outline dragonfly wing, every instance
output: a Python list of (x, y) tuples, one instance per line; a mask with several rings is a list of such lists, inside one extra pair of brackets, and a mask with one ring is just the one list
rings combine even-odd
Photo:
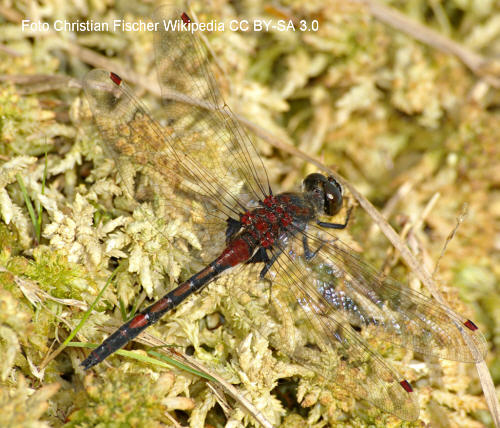
[(448, 308), (389, 277), (383, 278), (370, 266), (361, 260), (354, 251), (340, 240), (331, 236), (329, 240), (319, 239), (314, 232), (323, 233), (313, 225), (306, 234), (312, 252), (318, 251), (315, 257), (307, 261), (304, 268), (308, 270), (313, 278), (311, 286), (322, 296), (322, 300), (334, 311), (341, 314), (347, 322), (359, 329), (368, 329), (372, 331), (373, 336), (390, 343), (412, 349), (423, 354), (445, 359), (466, 362), (481, 362), (487, 353), (487, 344), (484, 337), (473, 323)]
[(274, 263), (271, 274), (273, 278), (271, 306), (278, 320), (275, 328), (273, 345), (296, 361), (313, 370), (329, 382), (336, 383), (358, 398), (365, 399), (377, 407), (402, 419), (412, 421), (418, 418), (419, 410), (416, 394), (412, 392), (411, 386), (379, 355), (369, 348), (357, 331), (352, 328), (340, 311), (335, 311), (332, 306), (316, 288), (316, 275), (308, 266), (307, 261), (294, 250), (293, 245), (283, 251), (282, 255)]
[[(189, 30), (189, 17), (171, 5), (165, 5), (156, 10), (153, 19), (161, 30), (155, 33), (155, 44), (158, 78), (163, 94), (165, 114), (178, 140), (189, 141), (195, 138), (202, 141), (216, 141), (211, 145), (205, 143), (203, 150), (204, 162), (209, 163), (211, 172), (226, 181), (229, 170), (233, 175), (233, 179), (238, 179), (241, 186), (240, 195), (244, 200), (263, 200), (269, 192), (269, 185), (263, 164), (247, 132), (239, 123), (225, 102), (214, 77), (213, 68), (207, 48), (197, 35)], [(175, 30), (164, 29), (169, 25), (178, 25)], [(186, 118), (191, 122), (189, 126), (185, 126)], [(184, 150), (189, 148), (184, 144)]]
[[(208, 141), (178, 140), (172, 136), (172, 129), (164, 128), (154, 120), (143, 104), (135, 97), (126, 84), (115, 75), (106, 71), (97, 69), (88, 73), (84, 80), (84, 89), (97, 125), (102, 135), (107, 152), (119, 160), (127, 159), (137, 166), (153, 171), (157, 178), (162, 182), (171, 184), (170, 191), (158, 188), (159, 193), (171, 193), (174, 187), (197, 195), (199, 200), (209, 205), (214, 213), (220, 213), (222, 217), (234, 216), (241, 211), (243, 205), (238, 198), (238, 189), (230, 187), (229, 178), (226, 182), (219, 172), (209, 168), (211, 162), (204, 162), (203, 145), (216, 144), (216, 141)], [(125, 182), (130, 182), (129, 177), (122, 177)], [(230, 176), (231, 171), (225, 171), (226, 176)], [(132, 197), (133, 192), (128, 185)]]
[(170, 207), (180, 208), (193, 214), (201, 222), (206, 224), (209, 231), (226, 227), (228, 218), (239, 220), (240, 213), (246, 211), (250, 203), (262, 200), (270, 190), (262, 162), (245, 130), (241, 127), (223, 100), (211, 71), (206, 50), (196, 35), (185, 31), (168, 31), (162, 24), (170, 20), (164, 17), (177, 17), (182, 23), (181, 14), (167, 5), (157, 10), (154, 18), (160, 25), (155, 36), (156, 58), (159, 79), (163, 90), (171, 95), (173, 89), (177, 98), (167, 100), (165, 106), (166, 127), (162, 127), (118, 76), (103, 70), (93, 70), (84, 78), (84, 88), (97, 124), (103, 137), (107, 153), (116, 160), (118, 170), (130, 199), (135, 197), (134, 178), (137, 167), (145, 171), (150, 180), (150, 186), (164, 212)]

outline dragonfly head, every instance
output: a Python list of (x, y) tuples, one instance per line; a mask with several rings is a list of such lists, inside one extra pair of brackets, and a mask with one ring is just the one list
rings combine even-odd
[(303, 180), (303, 191), (306, 192), (320, 214), (332, 216), (339, 212), (342, 206), (343, 197), (342, 196), (342, 189), (339, 183), (331, 176), (327, 177), (318, 173), (311, 173)]

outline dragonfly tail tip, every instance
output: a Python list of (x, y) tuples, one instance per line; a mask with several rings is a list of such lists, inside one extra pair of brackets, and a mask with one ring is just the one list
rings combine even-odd
[(98, 359), (96, 358), (91, 354), (85, 360), (80, 363), (80, 367), (81, 365), (85, 371), (89, 370), (91, 368), (95, 365), (99, 363)]

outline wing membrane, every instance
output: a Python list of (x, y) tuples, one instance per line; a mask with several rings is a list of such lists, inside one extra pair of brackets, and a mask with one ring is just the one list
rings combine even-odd
[[(163, 213), (170, 207), (182, 208), (186, 211), (198, 211), (197, 217), (203, 217), (203, 221), (225, 227), (227, 217), (239, 218), (239, 214), (247, 209), (248, 205), (264, 198), (269, 186), (262, 162), (246, 132), (239, 124), (221, 96), (210, 67), (206, 50), (195, 34), (178, 29), (167, 31), (162, 22), (177, 20), (182, 21), (180, 13), (168, 5), (157, 10), (154, 19), (161, 24), (155, 37), (156, 57), (158, 76), (164, 93), (171, 96), (165, 100), (164, 114), (167, 121), (167, 127), (161, 127), (120, 78), (103, 70), (93, 70), (84, 78), (84, 88), (96, 121), (104, 140), (107, 154), (114, 158), (129, 198), (135, 197), (133, 176), (137, 167), (146, 170), (147, 175), (152, 177), (151, 186)], [(185, 197), (178, 197), (178, 190), (186, 192)], [(193, 195), (194, 199), (190, 201), (188, 195)]]
[[(369, 329), (371, 336), (390, 343), (444, 359), (466, 362), (481, 362), (487, 351), (487, 344), (484, 337), (471, 322), (450, 309), (391, 278), (381, 278), (373, 268), (364, 262), (346, 244), (315, 226), (310, 226), (309, 231), (293, 237), (292, 250), (282, 249), (286, 257), (282, 257), (278, 276), (286, 276), (285, 270), (296, 272), (298, 286), (305, 289), (300, 292), (310, 293), (327, 311), (358, 330)], [(316, 256), (311, 258), (304, 256), (304, 241), (307, 242), (308, 251)], [(326, 240), (325, 235), (331, 238)]]
[(315, 289), (316, 275), (311, 269), (307, 260), (291, 245), (277, 260), (273, 268), (274, 280), (272, 291), (272, 306), (276, 314), (277, 321), (274, 345), (296, 361), (310, 368), (330, 382), (338, 384), (357, 397), (368, 401), (384, 411), (391, 413), (405, 420), (417, 420), (419, 409), (416, 397), (406, 381), (379, 355), (371, 350), (359, 334), (349, 325), (341, 311), (335, 310), (321, 292)]
[[(178, 138), (189, 138), (193, 135), (202, 140), (214, 140), (218, 142), (212, 149), (206, 148), (206, 156), (211, 163), (211, 169), (224, 176), (231, 170), (243, 183), (241, 195), (244, 199), (262, 200), (268, 193), (270, 188), (263, 164), (248, 134), (238, 122), (224, 100), (216, 83), (212, 72), (210, 59), (205, 45), (191, 31), (187, 31), (189, 18), (171, 5), (159, 7), (152, 18), (162, 26), (175, 23), (179, 25), (175, 31), (160, 31), (155, 34), (155, 44), (158, 79), (163, 92), (165, 107), (165, 112), (170, 124), (179, 134)], [(197, 118), (193, 127), (178, 126), (187, 115), (192, 115)], [(219, 150), (223, 150), (224, 155), (220, 156)]]
[[(415, 420), (418, 416), (418, 405), (405, 380), (376, 353), (369, 348), (361, 334), (440, 358), (468, 362), (477, 362), (483, 359), (487, 350), (486, 341), (479, 331), (467, 327), (469, 321), (447, 308), (391, 278), (380, 278), (374, 269), (357, 257), (352, 249), (322, 229), (311, 226), (308, 232), (291, 236), (286, 245), (272, 250), (274, 256), (278, 255), (270, 273), (273, 280), (272, 303), (277, 321), (274, 346), (330, 381), (340, 385), (358, 397), (367, 400), (381, 409), (406, 420)], [(306, 239), (307, 253), (303, 248)]]
[(314, 288), (318, 290), (331, 307), (342, 313), (351, 324), (359, 328), (370, 328), (376, 337), (391, 343), (415, 350), (421, 353), (445, 359), (466, 362), (481, 362), (487, 351), (487, 344), (484, 337), (471, 322), (440, 303), (410, 289), (405, 285), (391, 278), (381, 278), (374, 269), (359, 258), (354, 251), (337, 238), (326, 242), (314, 236), (314, 226), (308, 238), (318, 250), (317, 256), (308, 262), (308, 269), (314, 272), (315, 281)]
[[(221, 171), (217, 171), (209, 161), (204, 162), (205, 150), (211, 144), (217, 146), (217, 141), (197, 140), (194, 133), (181, 139), (176, 136), (171, 128), (162, 128), (151, 116), (143, 105), (131, 92), (125, 83), (118, 85), (110, 79), (110, 73), (103, 70), (91, 70), (84, 79), (84, 88), (94, 116), (95, 121), (103, 137), (108, 152), (116, 158), (127, 158), (136, 165), (149, 168), (173, 186), (194, 193), (203, 201), (213, 206), (212, 211), (216, 208), (224, 216), (235, 216), (245, 206), (237, 197), (241, 184), (229, 179), (225, 180)], [(187, 114), (179, 126), (190, 127), (196, 118)], [(224, 151), (221, 147), (219, 156), (224, 156)], [(225, 176), (229, 177), (231, 172), (225, 170)], [(134, 191), (130, 190), (132, 197)]]

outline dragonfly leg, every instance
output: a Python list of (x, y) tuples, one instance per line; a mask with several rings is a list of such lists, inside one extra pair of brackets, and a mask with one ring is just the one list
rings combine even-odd
[(317, 221), (316, 224), (322, 227), (333, 229), (342, 229), (346, 228), (349, 220), (352, 209), (352, 207), (351, 206), (348, 210), (345, 221), (343, 224), (337, 223), (333, 223)]
[[(259, 276), (262, 280), (266, 274), (283, 251), (283, 249), (279, 248), (277, 249), (271, 258), (269, 258), (265, 249), (261, 247), (258, 251), (254, 256), (255, 257), (258, 253), (264, 254), (266, 259), (264, 268), (261, 271), (259, 275)], [(272, 292), (273, 282), (271, 282), (271, 284), (269, 288), (269, 302), (273, 301), (272, 300)]]
[[(265, 248), (261, 247), (259, 249), (247, 263), (247, 264), (252, 263), (265, 263), (264, 267), (258, 276), (262, 279), (266, 274), (277, 259), (281, 254), (284, 251), (281, 249), (276, 250), (276, 251), (270, 259)], [(272, 297), (272, 283), (269, 291), (270, 293), (270, 301)]]
[(314, 258), (318, 252), (323, 246), (325, 242), (322, 242), (321, 244), (314, 252), (310, 249), (306, 235), (303, 235), (302, 240), (304, 252), (305, 259), (308, 261)]
[(263, 247), (260, 247), (258, 251), (254, 254), (250, 260), (246, 262), (247, 264), (254, 263), (268, 263), (269, 261), (270, 260), (266, 251)]
[(241, 228), (241, 222), (230, 217), (228, 217), (226, 221), (227, 225), (226, 232), (226, 244), (229, 242), (230, 238), (238, 232)]
[(263, 278), (283, 251), (283, 249), (279, 248), (278, 248), (270, 259), (269, 258), (264, 248), (261, 248), (258, 252), (262, 251), (266, 254), (267, 260), (265, 261), (265, 265), (259, 275), (261, 279)]
[(260, 273), (260, 278), (262, 279), (282, 252), (284, 250), (278, 250), (270, 259), (265, 248), (261, 247), (246, 264), (253, 263), (265, 263), (264, 267)]

